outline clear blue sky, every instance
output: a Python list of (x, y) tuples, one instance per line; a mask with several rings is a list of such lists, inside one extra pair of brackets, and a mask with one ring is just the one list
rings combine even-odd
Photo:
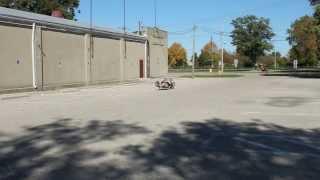
[[(170, 32), (169, 39), (170, 44), (176, 41), (182, 43), (191, 56), (192, 40), (192, 33), (181, 35), (175, 34), (175, 32), (182, 32), (189, 31), (194, 23), (198, 25), (199, 29), (197, 33), (197, 51), (199, 51), (205, 43), (209, 41), (210, 37), (210, 31), (224, 31), (228, 32), (232, 31), (231, 20), (237, 17), (251, 14), (254, 15), (266, 17), (270, 19), (272, 27), (277, 36), (275, 39), (285, 39), (287, 35), (286, 32), (293, 21), (302, 16), (308, 14), (312, 14), (313, 10), (307, 0), (157, 0), (158, 14), (158, 26)], [(123, 0), (93, 0), (93, 14), (94, 24), (98, 26), (105, 26), (115, 28), (121, 28), (123, 25)], [(126, 8), (127, 26), (129, 31), (135, 31), (138, 27), (138, 21), (141, 20), (145, 26), (154, 26), (154, 0), (126, 0), (127, 4)], [(90, 0), (80, 0), (80, 8), (81, 13), (77, 15), (79, 21), (85, 23), (89, 23), (90, 19)], [(289, 46), (287, 42), (278, 42), (274, 45), (281, 53), (285, 54), (288, 52)], [(228, 51), (234, 51), (234, 47), (231, 44), (231, 38), (225, 37), (225, 46)], [(213, 38), (217, 45), (221, 45), (219, 36), (213, 34)]]

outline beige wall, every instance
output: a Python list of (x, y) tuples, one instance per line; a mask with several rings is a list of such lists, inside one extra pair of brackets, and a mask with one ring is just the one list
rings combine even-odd
[(85, 83), (85, 50), (84, 46), (85, 44), (84, 35), (77, 35), (75, 34), (58, 32), (43, 30), (42, 33), (42, 39), (43, 61), (43, 70), (44, 86), (56, 86), (74, 84), (78, 84)]
[[(108, 38), (96, 37), (93, 38), (93, 59), (90, 58), (90, 35), (70, 33), (71, 32), (63, 32), (45, 29), (37, 26), (35, 32), (35, 64), (36, 70), (35, 79), (39, 89), (49, 87), (59, 87), (67, 85), (77, 85), (94, 84), (107, 82), (124, 81), (139, 79), (140, 75), (140, 70), (139, 61), (143, 60), (145, 65), (145, 43), (141, 42), (133, 42), (120, 40), (116, 40)], [(6, 90), (13, 90), (21, 88), (33, 88), (32, 59), (32, 28), (25, 28), (17, 26), (0, 25), (0, 92)], [(157, 74), (161, 74), (160, 70), (164, 69), (160, 63), (153, 63), (154, 66), (152, 70)], [(161, 49), (154, 48), (157, 54), (156, 57), (161, 55), (166, 56)], [(165, 59), (163, 56), (158, 59)]]
[(109, 39), (105, 38), (94, 37), (93, 46), (94, 44), (93, 53), (93, 58), (91, 64), (91, 83), (107, 82), (120, 81), (120, 41), (118, 40)]
[(0, 90), (19, 88), (32, 88), (32, 65), (31, 42), (32, 30), (25, 28), (20, 28), (8, 26), (0, 25)]
[(165, 76), (168, 72), (168, 36), (167, 32), (158, 29), (152, 28), (147, 28), (146, 34), (148, 38), (149, 43), (149, 47), (150, 59), (149, 58), (150, 65), (149, 63), (150, 69), (150, 76), (153, 77)]
[(168, 72), (168, 63), (167, 58), (168, 60), (168, 54), (166, 48), (157, 44), (153, 44), (151, 49), (150, 62), (151, 75), (152, 77), (165, 76)]
[(130, 42), (126, 42), (127, 55), (125, 59), (124, 60), (124, 66), (123, 64), (124, 70), (124, 80), (129, 80), (136, 79), (140, 78), (140, 72), (139, 61), (145, 59), (145, 45), (144, 43)]

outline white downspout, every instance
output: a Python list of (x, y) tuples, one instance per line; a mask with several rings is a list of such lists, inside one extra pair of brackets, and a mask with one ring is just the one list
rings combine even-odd
[(36, 52), (35, 37), (36, 29), (36, 25), (37, 24), (33, 23), (32, 28), (32, 72), (33, 84), (33, 88), (36, 89), (37, 89), (36, 76)]

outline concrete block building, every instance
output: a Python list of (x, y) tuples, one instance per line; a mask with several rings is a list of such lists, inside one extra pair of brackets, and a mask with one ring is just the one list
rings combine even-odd
[(148, 46), (147, 52), (148, 56), (147, 61), (148, 59), (147, 66), (147, 76), (150, 77), (165, 76), (168, 72), (168, 33), (165, 31), (161, 30), (157, 28), (144, 28), (143, 33), (146, 38), (147, 36), (147, 48)]
[(42, 15), (0, 7), (0, 92), (15, 90), (29, 90), (36, 89), (40, 90), (50, 88), (73, 86), (81, 86), (93, 84), (130, 81), (145, 78), (164, 76), (168, 73), (168, 69), (167, 32), (156, 28), (144, 28), (142, 35), (131, 33), (126, 33), (122, 31), (108, 28), (94, 27), (81, 24), (77, 22), (60, 18)]

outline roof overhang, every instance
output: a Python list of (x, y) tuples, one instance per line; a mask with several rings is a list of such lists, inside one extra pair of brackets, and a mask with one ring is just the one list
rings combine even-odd
[(65, 31), (69, 31), (79, 33), (85, 33), (103, 36), (107, 36), (111, 38), (116, 38), (118, 39), (123, 38), (134, 41), (145, 42), (146, 38), (137, 34), (124, 32), (120, 30), (116, 30), (111, 28), (99, 27), (96, 26), (92, 27), (89, 25), (82, 24), (78, 22), (71, 20), (64, 19), (50, 16), (33, 13), (12, 9), (0, 7), (0, 21), (4, 22), (8, 22), (17, 23), (25, 25), (31, 25), (35, 23), (40, 26), (51, 28), (60, 29)]

